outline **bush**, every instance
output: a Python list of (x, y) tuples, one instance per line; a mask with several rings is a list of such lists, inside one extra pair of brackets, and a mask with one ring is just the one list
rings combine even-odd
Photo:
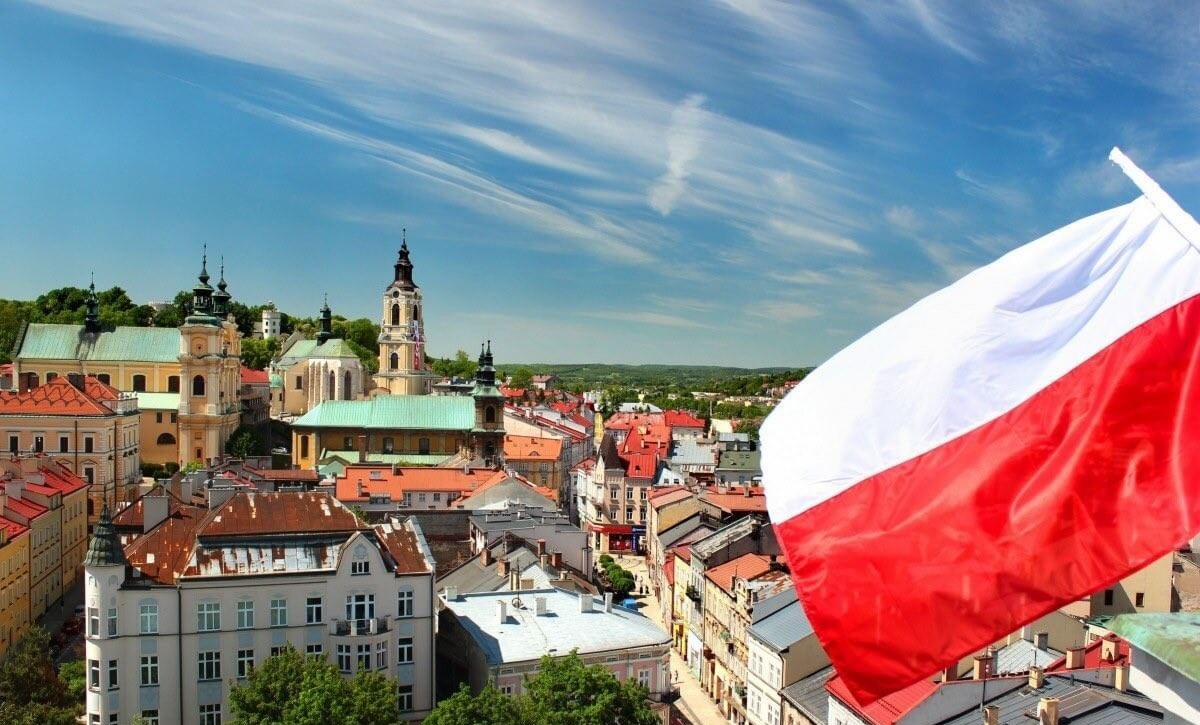
[(602, 568), (606, 568), (615, 561), (613, 559), (609, 554), (601, 554), (599, 558), (599, 562)]

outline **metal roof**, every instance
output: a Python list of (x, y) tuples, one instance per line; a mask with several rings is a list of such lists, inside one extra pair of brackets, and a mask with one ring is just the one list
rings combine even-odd
[[(1036, 689), (1025, 686), (988, 700), (988, 704), (999, 707), (999, 722), (1005, 725), (1034, 723), (1039, 702), (1042, 698), (1053, 697), (1059, 700), (1059, 716), (1072, 725), (1139, 725), (1143, 723), (1163, 723), (1164, 711), (1151, 700), (1130, 692), (1121, 692), (1112, 688), (1086, 683), (1069, 675), (1047, 675), (1043, 687)], [(942, 721), (941, 725), (977, 725), (981, 720), (978, 704), (954, 717)]]
[(295, 421), (292, 427), (325, 428), (416, 429), (421, 430), (469, 430), (474, 426), (475, 402), (473, 398), (460, 396), (382, 395), (369, 400), (357, 401), (327, 400)]
[(752, 451), (721, 451), (717, 470), (752, 471), (761, 471), (761, 455), (758, 450)]
[(119, 327), (97, 333), (87, 333), (83, 325), (32, 323), (28, 327), (16, 357), (20, 360), (77, 360), (98, 361), (177, 362), (180, 354), (180, 332), (177, 328)]
[(713, 453), (715, 447), (711, 444), (702, 445), (691, 439), (676, 441), (668, 462), (677, 465), (713, 465), (715, 461)]
[(828, 709), (829, 695), (825, 688), (826, 682), (836, 674), (832, 666), (828, 666), (796, 682), (780, 691), (782, 696), (788, 700), (817, 725), (826, 725), (828, 718)]
[(1123, 614), (1114, 618), (1110, 624), (1111, 631), (1123, 637), (1134, 646), (1148, 653), (1195, 682), (1200, 682), (1200, 613), (1195, 612), (1185, 613), (1169, 613)]
[(1046, 667), (1064, 654), (1052, 649), (1040, 649), (1033, 643), (1023, 638), (999, 649), (996, 653), (996, 660), (995, 673), (1001, 675), (1028, 672), (1031, 666)]
[(777, 651), (782, 651), (793, 644), (813, 635), (813, 629), (799, 601), (796, 600), (794, 589), (789, 589), (765, 601), (779, 600), (784, 601), (791, 599), (790, 603), (758, 620), (759, 608), (765, 606), (763, 602), (756, 604), (754, 612), (756, 620), (748, 629), (749, 634)]

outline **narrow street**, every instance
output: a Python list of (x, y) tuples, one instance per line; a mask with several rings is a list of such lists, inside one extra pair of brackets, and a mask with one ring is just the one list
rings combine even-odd
[[(681, 697), (674, 704), (694, 725), (704, 725), (727, 722), (716, 706), (703, 690), (699, 682), (692, 673), (681, 656), (672, 649), (671, 654), (671, 664), (674, 686), (678, 688)], [(620, 565), (634, 574), (639, 586), (644, 583), (648, 588), (649, 594), (636, 596), (641, 613), (656, 623), (669, 634), (669, 623), (664, 622), (660, 605), (649, 586), (646, 564), (643, 557), (627, 555), (613, 555)]]

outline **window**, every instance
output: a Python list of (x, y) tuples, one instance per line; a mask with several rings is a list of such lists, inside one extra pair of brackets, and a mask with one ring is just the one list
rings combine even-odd
[(295, 379), (295, 390), (303, 390), (303, 376), (297, 375)]
[(84, 453), (94, 453), (94, 440), (92, 436), (86, 436), (84, 440)]
[(200, 716), (200, 725), (222, 725), (221, 704), (209, 704), (199, 706)]
[(337, 644), (336, 649), (337, 666), (340, 672), (344, 673), (348, 673), (352, 672), (351, 665), (351, 653), (349, 645)]
[(413, 616), (413, 591), (398, 591), (398, 609), (397, 616), (404, 618)]
[(421, 503), (425, 503), (426, 501), (426, 493), (422, 492), (418, 492), (418, 502)]
[(430, 439), (426, 437), (421, 437), (418, 442), (419, 454), (426, 455), (430, 453)]
[(102, 383), (108, 386), (111, 382), (111, 376), (107, 373), (101, 373), (95, 376)]
[(135, 374), (132, 378), (132, 390), (135, 392), (144, 392), (146, 389), (146, 379), (145, 375), (139, 374)]
[(88, 683), (89, 689), (95, 690), (99, 690), (100, 686), (100, 669), (99, 660), (88, 660)]
[(203, 375), (197, 375), (193, 377), (192, 384), (192, 396), (204, 396), (206, 391), (205, 379)]
[(172, 375), (168, 377), (168, 393), (180, 393), (180, 377)]
[(637, 682), (643, 687), (650, 689), (651, 674), (651, 670), (645, 669), (637, 671)]
[(159, 718), (158, 710), (141, 710), (141, 717), (145, 725), (159, 725)]
[(93, 467), (89, 466), (84, 466), (84, 477), (89, 485), (94, 483), (95, 471)]
[(108, 686), (110, 690), (119, 688), (118, 671), (118, 660), (108, 660)]
[(383, 437), (383, 453), (389, 454), (394, 452), (394, 439), (391, 437)]
[(67, 453), (69, 449), (69, 440), (67, 436), (60, 436), (59, 445), (59, 453)]
[(319, 643), (306, 645), (305, 652), (306, 656), (313, 659), (322, 659), (324, 655), (323, 652), (323, 646)]
[(247, 677), (254, 666), (254, 649), (237, 649), (236, 673), (237, 679), (243, 679)]
[(58, 378), (58, 374), (54, 372), (47, 372), (45, 378), (45, 382), (48, 383)]
[(634, 520), (633, 508), (627, 507), (625, 510), (626, 522)]
[(286, 599), (280, 598), (273, 598), (270, 603), (270, 626), (275, 627), (287, 626), (288, 622), (288, 616)]
[(1104, 603), (1107, 607), (1113, 605), (1114, 601), (1114, 589), (1106, 589), (1104, 593)]
[(202, 681), (211, 680), (218, 680), (221, 678), (220, 657), (220, 651), (202, 651), (198, 653), (198, 679)]
[(43, 452), (44, 448), (44, 440), (42, 436), (34, 436), (34, 452)]
[(254, 605), (253, 601), (239, 601), (237, 604), (237, 629), (252, 629), (254, 626)]
[(346, 601), (346, 615), (345, 619), (351, 621), (358, 621), (365, 624), (365, 620), (374, 619), (374, 594), (356, 594), (347, 596)]
[(614, 501), (618, 500), (618, 492), (617, 487), (610, 487), (610, 499)]
[(379, 641), (376, 646), (376, 669), (382, 670), (387, 668), (387, 653), (388, 645), (387, 641)]
[(170, 415), (170, 422), (173, 424), (177, 422), (177, 413), (175, 412), (171, 412)]
[(631, 501), (634, 497), (634, 492), (635, 492), (633, 488), (626, 488), (626, 499)]
[(409, 664), (413, 662), (413, 641), (411, 637), (402, 637), (398, 639), (398, 664)]
[(157, 686), (159, 683), (159, 678), (158, 659), (157, 655), (143, 655), (140, 659), (140, 682), (141, 686)]
[(501, 693), (507, 696), (511, 696), (513, 693), (513, 687), (510, 685), (502, 685), (499, 689)]
[(1144, 606), (1144, 593), (1138, 591), (1135, 595), (1135, 607), (1140, 608)]
[(155, 602), (141, 604), (139, 608), (139, 634), (158, 634), (158, 608)]
[(9, 451), (12, 453), (19, 453), (19, 440), (18, 436), (14, 435), (9, 435)]
[(100, 725), (100, 716), (96, 713), (89, 714), (88, 725)]
[(357, 667), (358, 671), (369, 671), (371, 668), (371, 645), (369, 644), (361, 644), (357, 646)]
[(120, 720), (119, 717), (119, 713), (110, 713), (109, 718), (109, 725), (119, 725)]
[(156, 415), (156, 423), (160, 425), (163, 421), (163, 416), (162, 412), (157, 412)]
[(177, 443), (175, 437), (170, 433), (164, 432), (159, 435), (156, 440), (156, 445), (169, 445), (173, 446)]
[(410, 685), (400, 685), (398, 688), (398, 709), (402, 712), (411, 711), (413, 708), (413, 687)]
[(394, 370), (398, 369), (398, 362), (399, 358), (397, 353), (393, 352), (389, 358), (389, 369)]
[(435, 492), (432, 494), (432, 498), (435, 503), (437, 503), (441, 501), (441, 493), (439, 492)]
[(270, 649), (270, 657), (275, 657), (279, 656), (283, 654), (287, 648), (287, 645), (283, 645), (281, 646), (272, 646)]
[(343, 450), (351, 450), (355, 449), (353, 437), (349, 436), (343, 436)]
[(300, 438), (300, 456), (303, 458), (307, 458), (309, 454), (309, 437), (306, 435), (301, 435)]
[(100, 625), (99, 609), (94, 607), (88, 607), (87, 611), (88, 617), (88, 624), (87, 628), (88, 636), (93, 637), (99, 637)]
[(485, 423), (494, 423), (496, 418), (496, 414), (494, 406), (487, 406), (485, 409)]
[(351, 566), (351, 575), (364, 575), (370, 573), (369, 560), (363, 560), (361, 561), (352, 561)]
[(213, 602), (197, 604), (197, 631), (216, 631), (220, 629), (220, 608), (219, 603)]
[(320, 597), (308, 597), (306, 600), (306, 624), (319, 624), (323, 619), (323, 599)]

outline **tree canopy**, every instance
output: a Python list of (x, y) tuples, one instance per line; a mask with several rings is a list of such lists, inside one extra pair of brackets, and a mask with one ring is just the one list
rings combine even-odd
[(0, 663), (0, 721), (8, 725), (74, 725), (76, 704), (71, 696), (67, 685), (56, 672), (50, 656), (50, 638), (45, 629), (35, 626), (18, 641)]
[(542, 657), (538, 674), (526, 679), (524, 693), (510, 697), (502, 694), (490, 684), (478, 695), (472, 696), (465, 688), (439, 704), (424, 721), (428, 725), (536, 725), (651, 725), (659, 721), (647, 702), (647, 690), (635, 682), (621, 682), (606, 668), (600, 665), (585, 665), (574, 651), (569, 656), (556, 658)]
[(429, 358), (429, 366), (432, 371), (446, 378), (456, 377), (465, 380), (469, 380), (474, 378), (477, 368), (477, 362), (465, 351), (460, 349), (455, 354), (454, 358)]

